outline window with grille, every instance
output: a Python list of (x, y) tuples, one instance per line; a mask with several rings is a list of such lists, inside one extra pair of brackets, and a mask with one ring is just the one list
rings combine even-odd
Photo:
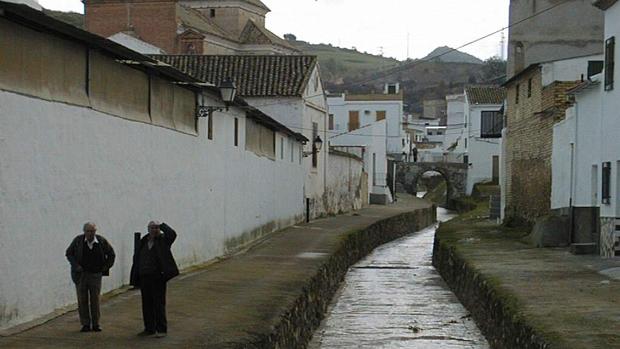
[(314, 142), (318, 135), (318, 123), (314, 122), (313, 122), (312, 126), (313, 124), (312, 149), (312, 165), (314, 168), (318, 167), (318, 150)]
[(501, 112), (497, 111), (482, 111), (481, 114), (481, 138), (501, 138), (501, 133), (503, 125), (503, 116)]
[(606, 162), (602, 164), (602, 204), (610, 204), (611, 200), (611, 162)]

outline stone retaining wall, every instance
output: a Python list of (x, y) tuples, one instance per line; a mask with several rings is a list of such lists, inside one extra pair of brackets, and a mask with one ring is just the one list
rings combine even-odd
[(496, 287), (495, 283), (470, 265), (448, 243), (442, 242), (440, 237), (436, 234), (433, 255), (433, 264), (443, 278), (462, 303), (470, 312), (474, 320), (489, 342), (492, 348), (511, 349), (548, 349), (552, 347), (522, 319), (514, 307), (511, 298)]
[(434, 223), (436, 219), (436, 208), (432, 207), (392, 217), (378, 222), (366, 228), (343, 235), (341, 245), (331, 257), (308, 282), (295, 302), (269, 335), (259, 335), (250, 343), (239, 343), (231, 344), (230, 348), (253, 348), (257, 349), (270, 348), (305, 348), (326, 314), (327, 308), (339, 287), (350, 267), (369, 254), (372, 250), (381, 245), (420, 230)]

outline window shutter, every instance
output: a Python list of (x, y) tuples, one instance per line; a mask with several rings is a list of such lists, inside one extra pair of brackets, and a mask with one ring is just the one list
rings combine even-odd
[(612, 37), (606, 40), (605, 51), (605, 91), (613, 90), (614, 86), (614, 81), (615, 59), (615, 37)]
[(611, 182), (611, 162), (606, 162), (602, 164), (602, 203), (605, 204), (610, 204), (611, 194), (610, 186)]

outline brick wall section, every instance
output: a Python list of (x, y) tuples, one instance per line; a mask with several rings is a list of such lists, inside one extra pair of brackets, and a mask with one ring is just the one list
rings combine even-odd
[[(86, 0), (85, 5), (85, 26), (88, 31), (102, 36), (107, 37), (122, 31), (133, 30), (139, 39), (161, 48), (170, 54), (178, 53), (176, 10), (176, 0), (163, 0), (144, 2), (139, 1), (129, 2), (114, 0)], [(132, 27), (128, 26), (130, 21)]]
[[(566, 98), (566, 91), (576, 86), (580, 82), (555, 82), (547, 86), (542, 86), (542, 72), (538, 69), (525, 74), (508, 86), (507, 95), (507, 129), (506, 140), (507, 144), (506, 163), (506, 216), (523, 219), (530, 222), (534, 222), (536, 218), (550, 213), (551, 183), (551, 161), (554, 124), (564, 118), (566, 109), (570, 106)], [(532, 97), (528, 97), (528, 79), (532, 79)], [(516, 103), (516, 95), (517, 85), (520, 89), (519, 104)]]

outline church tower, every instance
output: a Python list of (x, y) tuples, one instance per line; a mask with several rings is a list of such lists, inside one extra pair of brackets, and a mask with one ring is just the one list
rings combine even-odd
[(265, 27), (265, 16), (270, 10), (262, 1), (258, 0), (181, 0), (180, 3), (184, 6), (198, 10), (206, 17), (218, 26), (233, 35), (239, 37), (245, 28), (249, 20), (253, 21), (257, 25), (263, 28)]

